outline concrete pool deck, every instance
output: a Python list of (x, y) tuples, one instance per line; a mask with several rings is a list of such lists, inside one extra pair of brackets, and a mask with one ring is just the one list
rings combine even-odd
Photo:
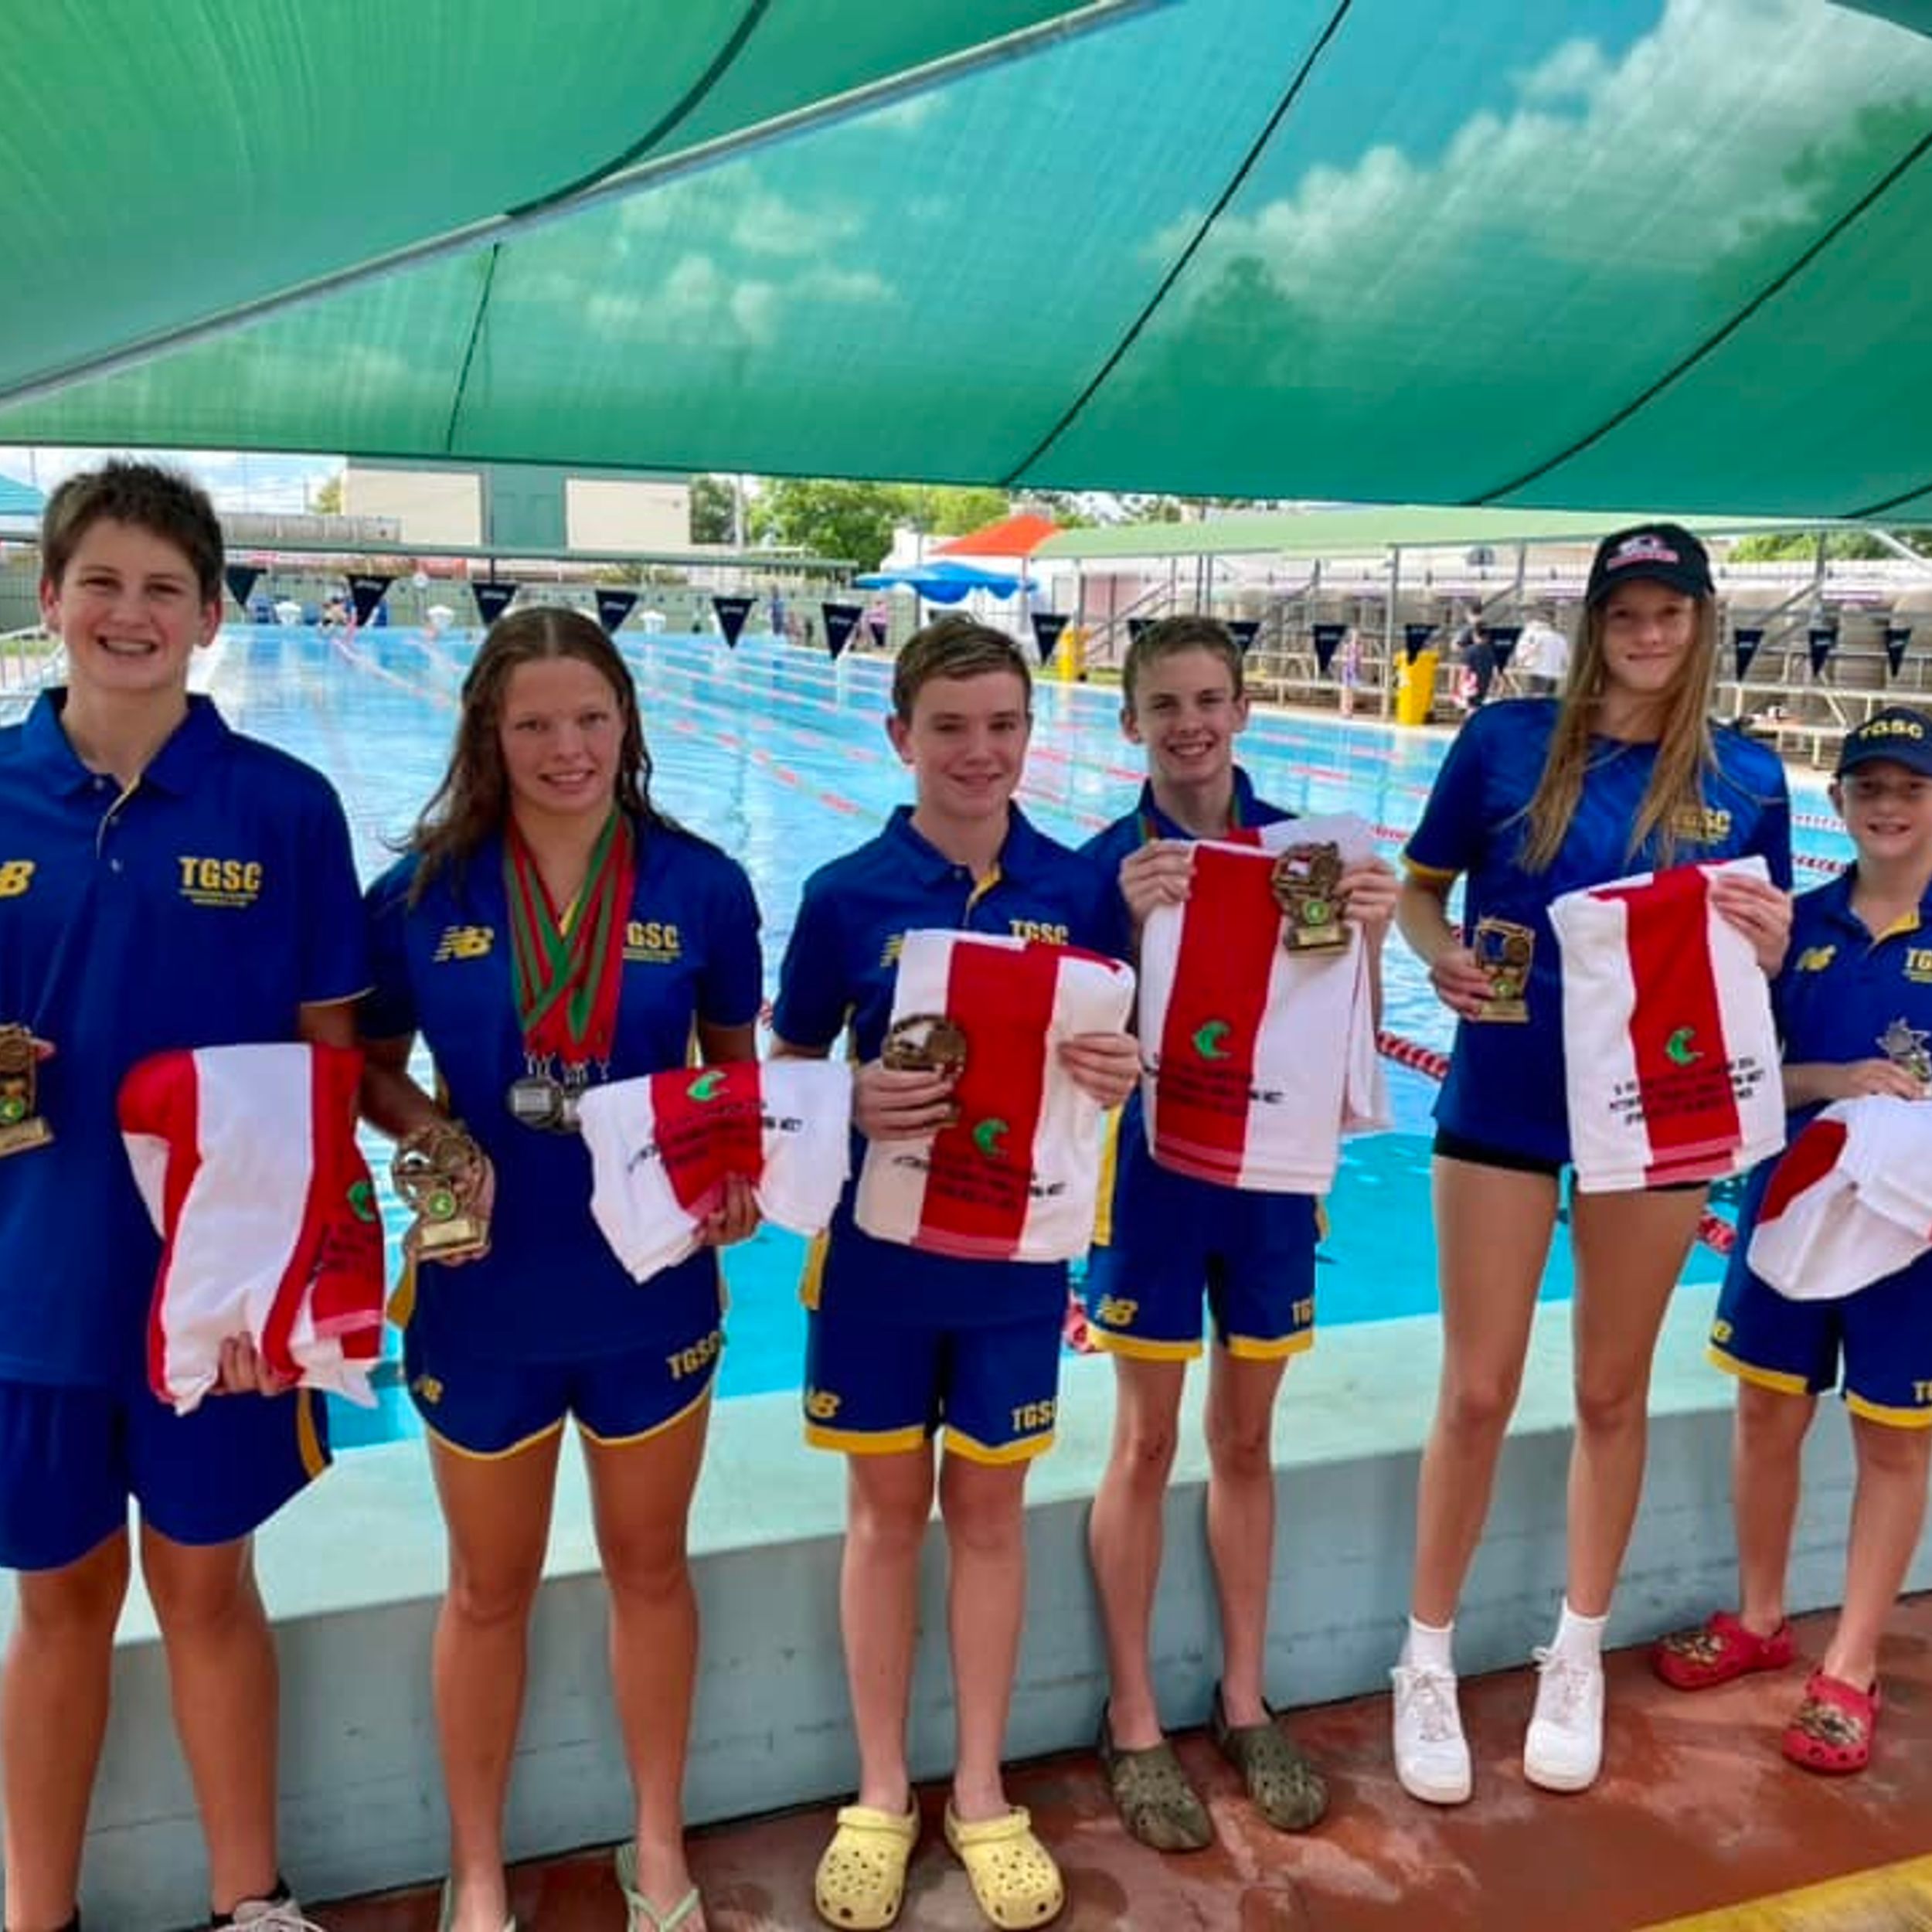
[[(283, 1842), (286, 1869), (308, 1899), (345, 1896), (434, 1878), (444, 1869), (445, 1835), (429, 1696), (428, 1644), (444, 1569), (441, 1535), (420, 1443), (355, 1451), (261, 1538), (262, 1583), (280, 1628), (284, 1672)], [(693, 1521), (693, 1553), (706, 1632), (687, 1797), (694, 1825), (835, 1799), (852, 1787), (855, 1764), (835, 1617), (844, 1475), (838, 1460), (803, 1450), (794, 1393), (721, 1403)], [(1283, 1526), (1276, 1556), (1270, 1692), (1282, 1708), (1321, 1705), (1382, 1689), (1403, 1628), (1417, 1452), (1433, 1403), (1440, 1328), (1427, 1317), (1333, 1328), (1290, 1371), (1275, 1429)], [(616, 1839), (628, 1828), (628, 1793), (604, 1675), (604, 1614), (580, 1470), (569, 1455), (532, 1639), (529, 1692), (509, 1821), (511, 1855), (522, 1860)], [(1680, 1291), (1658, 1353), (1650, 1481), (1611, 1631), (1614, 1642), (1634, 1643), (1730, 1599), (1733, 1587), (1727, 1466), (1730, 1387), (1702, 1357), (1713, 1291)], [(85, 1901), (92, 1923), (135, 1932), (197, 1922), (204, 1909), (199, 1832), (168, 1714), (165, 1679), (151, 1613), (136, 1593), (117, 1645), (115, 1714), (91, 1824)], [(1091, 1358), (1067, 1365), (1059, 1444), (1029, 1484), (1030, 1611), (1009, 1748), (1015, 1761), (1087, 1747), (1104, 1693), (1097, 1625), (1083, 1551), (1084, 1518), (1112, 1425), (1111, 1368)], [(1460, 1618), (1459, 1660), (1470, 1674), (1517, 1665), (1548, 1632), (1560, 1588), (1570, 1393), (1566, 1304), (1539, 1309), (1524, 1396), (1500, 1474), (1493, 1520)], [(1157, 1670), (1165, 1706), (1182, 1722), (1204, 1711), (1217, 1668), (1202, 1525), (1198, 1376), (1194, 1376), (1169, 1512), (1169, 1554), (1156, 1615)], [(1796, 1607), (1836, 1601), (1850, 1477), (1848, 1430), (1835, 1410), (1815, 1430), (1792, 1579)], [(915, 1774), (935, 1776), (951, 1760), (938, 1538), (929, 1544), (912, 1725)], [(1914, 1587), (1932, 1585), (1930, 1553), (1920, 1555)]]

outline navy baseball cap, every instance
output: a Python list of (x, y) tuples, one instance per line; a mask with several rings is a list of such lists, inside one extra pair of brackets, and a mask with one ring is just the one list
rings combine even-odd
[(1910, 707), (1897, 706), (1886, 708), (1845, 735), (1842, 743), (1835, 774), (1840, 776), (1862, 765), (1883, 760), (1898, 764), (1918, 774), (1932, 777), (1932, 715)]
[(1624, 582), (1641, 579), (1660, 582), (1693, 597), (1711, 597), (1714, 588), (1708, 554), (1702, 543), (1687, 529), (1673, 522), (1639, 525), (1615, 532), (1602, 539), (1594, 559), (1586, 590), (1585, 604), (1594, 607)]

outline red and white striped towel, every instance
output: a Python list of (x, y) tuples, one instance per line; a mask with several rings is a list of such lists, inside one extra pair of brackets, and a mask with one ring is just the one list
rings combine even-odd
[(1293, 845), (1334, 842), (1345, 866), (1374, 854), (1372, 831), (1352, 814), (1287, 820), (1261, 828), (1260, 847), (1206, 840), (1194, 845), (1189, 896), (1181, 906), (1158, 907), (1146, 920), (1141, 937), (1139, 1027), (1148, 1068), (1142, 1092), (1149, 1147), (1157, 1162), (1175, 1171), (1245, 1190), (1320, 1194), (1333, 1183), (1342, 1134), (1385, 1128), (1389, 1122), (1386, 1079), (1376, 1049), (1370, 961), (1359, 930), (1346, 925), (1347, 945), (1332, 951), (1291, 951), (1283, 945), (1286, 919), (1270, 883), (1277, 853)]
[(383, 1299), (383, 1237), (370, 1175), (354, 1138), (362, 1056), (352, 1049), (290, 1043), (164, 1052), (141, 1062), (126, 1075), (118, 1095), (119, 1117), (134, 1177), (165, 1247), (149, 1311), (148, 1365), (150, 1387), (180, 1413), (192, 1412), (219, 1379), (220, 1344), (229, 1336), (247, 1334), (266, 1366), (286, 1378), (372, 1406), (369, 1372), (379, 1355)]
[(1560, 947), (1567, 1106), (1577, 1188), (1583, 1192), (1619, 1191), (1716, 1178), (1746, 1170), (1782, 1147), (1784, 1126), (1778, 1048), (1767, 981), (1747, 940), (1710, 905), (1709, 880), (1728, 871), (1769, 880), (1764, 861), (1753, 856), (1641, 875), (1560, 896), (1549, 910)]
[(699, 1223), (720, 1204), (727, 1178), (736, 1174), (749, 1181), (764, 1217), (798, 1233), (815, 1235), (828, 1224), (849, 1171), (850, 1069), (839, 1063), (787, 1060), (682, 1069), (588, 1089), (579, 1100), (579, 1123), (593, 1162), (592, 1213), (615, 1256), (636, 1281), (642, 1281), (696, 1252)]
[(1057, 1049), (1070, 1036), (1124, 1029), (1133, 998), (1134, 973), (1125, 964), (1075, 948), (1002, 937), (927, 930), (906, 934), (896, 969), (892, 1017), (943, 1014), (965, 1032), (968, 1057), (955, 1090), (960, 1118), (931, 1138), (869, 1144), (862, 1162), (854, 1213), (860, 1229), (877, 1238), (938, 1253), (990, 1260), (1059, 1261), (1084, 1253), (1091, 1238), (1099, 1176), (1102, 1110), (1060, 1066)]

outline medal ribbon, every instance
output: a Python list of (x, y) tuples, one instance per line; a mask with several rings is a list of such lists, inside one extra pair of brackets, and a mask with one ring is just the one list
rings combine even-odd
[(616, 1029), (625, 926), (635, 882), (635, 835), (623, 812), (614, 809), (593, 849), (584, 885), (572, 911), (554, 909), (529, 849), (512, 820), (505, 836), (505, 883), (509, 911), (515, 999), (527, 1053), (539, 1058), (557, 1057), (567, 1066), (610, 1058)]

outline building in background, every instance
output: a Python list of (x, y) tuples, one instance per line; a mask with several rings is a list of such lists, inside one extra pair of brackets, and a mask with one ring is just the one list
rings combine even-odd
[(459, 464), (444, 468), (353, 458), (344, 471), (342, 508), (348, 516), (380, 518), (394, 524), (405, 546), (424, 550), (446, 547), (595, 555), (638, 552), (685, 551), (690, 547), (690, 493), (686, 475), (587, 471), (538, 464)]

